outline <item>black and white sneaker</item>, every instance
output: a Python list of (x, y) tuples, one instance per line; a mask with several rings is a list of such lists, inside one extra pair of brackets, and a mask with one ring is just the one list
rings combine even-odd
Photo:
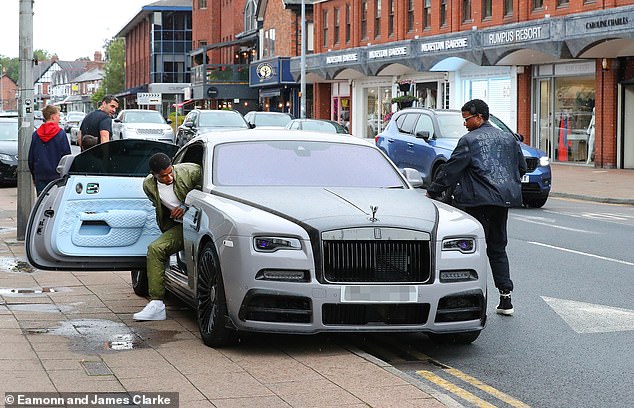
[(505, 291), (500, 293), (500, 300), (499, 304), (496, 309), (496, 313), (504, 315), (512, 315), (514, 312), (513, 306), (511, 302), (511, 291)]

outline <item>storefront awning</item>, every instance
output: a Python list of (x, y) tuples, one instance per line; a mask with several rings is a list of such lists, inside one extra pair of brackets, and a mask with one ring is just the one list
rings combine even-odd
[(195, 101), (194, 99), (192, 99), (179, 103), (175, 103), (171, 105), (173, 107), (180, 108)]

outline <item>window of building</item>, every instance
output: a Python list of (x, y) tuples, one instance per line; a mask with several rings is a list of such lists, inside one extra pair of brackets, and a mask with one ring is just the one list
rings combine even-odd
[(323, 23), (322, 21), (323, 29), (323, 46), (326, 47), (328, 46), (328, 29), (329, 31), (328, 24), (328, 11), (324, 9), (323, 14)]
[(381, 5), (382, 1), (380, 0), (375, 0), (375, 16), (374, 33), (374, 37), (377, 38), (380, 36), (380, 32), (381, 24), (380, 26), (381, 12)]
[(244, 11), (244, 31), (249, 32), (257, 29), (257, 18), (256, 11), (257, 7), (256, 0), (248, 0), (245, 6)]
[(481, 11), (482, 15), (482, 19), (490, 19), (492, 16), (492, 0), (482, 0), (482, 9)]
[(262, 53), (262, 57), (271, 57), (275, 55), (275, 27), (264, 31), (264, 41)]
[(393, 36), (394, 34), (394, 19), (395, 9), (394, 0), (389, 0), (389, 7), (388, 28), (388, 36)]
[[(462, 0), (462, 20), (463, 22), (467, 22), (472, 21), (471, 12), (471, 0)], [(537, 0), (532, 0), (535, 1)]]
[(534, 10), (538, 9), (542, 9), (543, 7), (543, 0), (532, 0), (532, 9)]
[(366, 0), (362, 0), (361, 5), (361, 20), (360, 33), (361, 39), (367, 39), (367, 23), (368, 5), (368, 1)]
[(207, 0), (198, 0), (198, 8), (201, 9), (206, 9), (207, 7)]
[(430, 29), (431, 27), (431, 0), (424, 0), (423, 21), (423, 25), (424, 29)]
[(346, 43), (350, 43), (351, 31), (351, 11), (350, 4), (346, 4), (346, 26), (345, 31), (346, 29), (345, 35), (345, 39)]
[(569, 0), (557, 0), (557, 7), (568, 6), (569, 2)]
[(339, 18), (339, 8), (335, 8), (334, 11), (334, 28), (333, 39), (335, 44), (339, 44), (340, 21)]
[(415, 10), (414, 0), (408, 0), (407, 11), (407, 31), (411, 33), (414, 29), (414, 8)]
[(504, 0), (504, 15), (505, 17), (514, 15), (513, 14), (513, 0)]
[(447, 0), (441, 0), (440, 7), (440, 26), (443, 27), (447, 25)]

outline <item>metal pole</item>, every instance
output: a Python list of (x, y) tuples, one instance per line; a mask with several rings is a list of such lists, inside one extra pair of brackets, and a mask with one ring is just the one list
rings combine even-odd
[(33, 0), (20, 0), (19, 23), (19, 59), (20, 69), (18, 91), (18, 115), (19, 120), (18, 171), (17, 224), (17, 240), (24, 241), (29, 214), (33, 203), (33, 195), (34, 191), (28, 165), (28, 152), (30, 145), (31, 135), (33, 131), (33, 111), (34, 107), (33, 100), (34, 95), (33, 82)]
[(305, 5), (305, 0), (301, 0), (301, 54), (300, 63), (301, 67), (300, 90), (300, 118), (306, 118), (306, 28)]

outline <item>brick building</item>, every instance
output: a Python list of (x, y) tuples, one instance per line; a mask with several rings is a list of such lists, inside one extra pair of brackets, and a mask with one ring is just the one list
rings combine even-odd
[[(599, 2), (584, 0), (480, 0), (327, 0), (314, 3), (314, 34), (315, 52), (307, 57), (307, 77), (313, 84), (314, 116), (336, 120), (350, 108), (352, 134), (372, 138), (385, 127), (385, 116), (396, 108), (390, 99), (400, 94), (398, 82), (412, 82), (408, 91), (417, 96), (417, 105), (438, 108), (458, 108), (468, 99), (479, 98), (488, 101), (492, 111), (525, 137), (525, 141), (546, 151), (554, 162), (591, 163), (599, 167), (634, 168), (634, 119), (624, 113), (634, 109), (634, 0), (610, 0)], [(296, 77), (300, 71), (299, 58), (292, 58), (291, 69)], [(590, 136), (593, 122), (594, 138)]]
[(12, 111), (17, 110), (17, 85), (11, 78), (7, 76), (3, 66), (2, 72), (0, 72), (0, 111)]

